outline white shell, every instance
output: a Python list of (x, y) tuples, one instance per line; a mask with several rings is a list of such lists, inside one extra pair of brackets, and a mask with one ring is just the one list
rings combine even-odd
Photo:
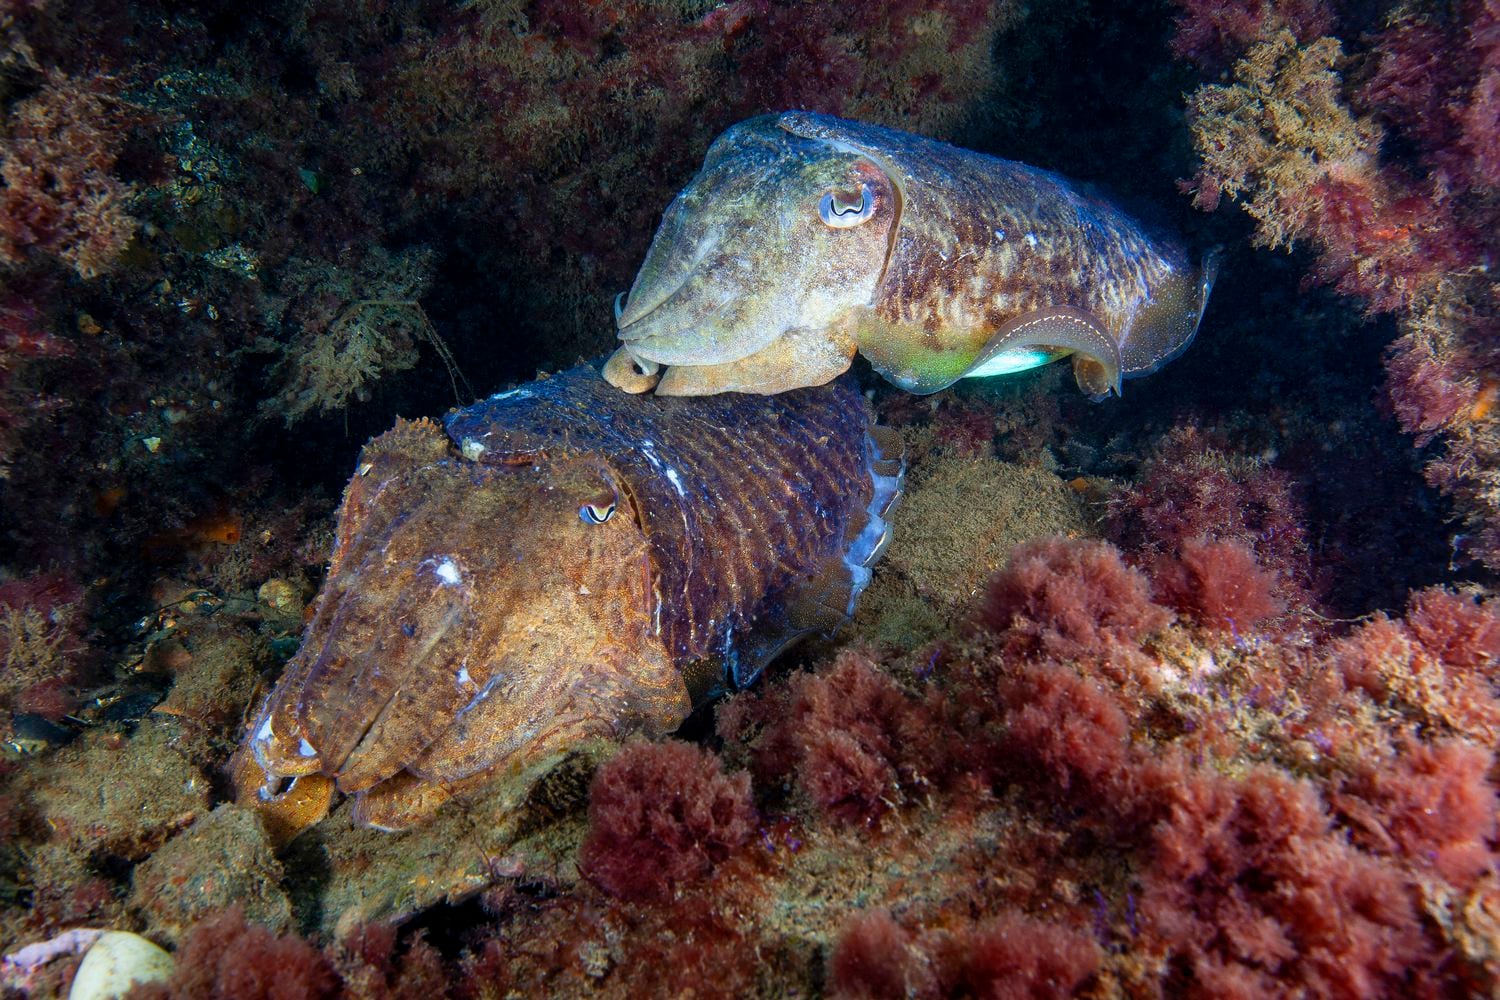
[(166, 981), (173, 971), (174, 961), (171, 955), (147, 939), (130, 932), (107, 931), (85, 953), (68, 995), (68, 1000), (113, 1000), (124, 995), (134, 984)]

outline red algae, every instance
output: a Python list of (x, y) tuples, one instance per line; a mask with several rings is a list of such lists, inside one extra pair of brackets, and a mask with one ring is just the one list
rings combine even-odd
[[(363, 926), (321, 944), (246, 926), (240, 914), (201, 919), (178, 953), (202, 967), (148, 996), (213, 997), (242, 986), (246, 995), (498, 997), (520, 992), (618, 997), (663, 992), (666, 972), (701, 995), (764, 995), (816, 982), (841, 997), (1079, 996), (1444, 995), (1491, 990), (1497, 982), (1483, 959), (1481, 901), (1497, 865), (1493, 744), (1464, 730), (1475, 721), (1436, 699), (1457, 678), (1488, 678), (1497, 658), (1493, 612), (1469, 596), (1436, 589), (1414, 594), (1404, 617), (1371, 619), (1341, 637), (1246, 617), (1229, 630), (1155, 602), (1181, 584), (1134, 569), (1107, 542), (1055, 539), (1022, 547), (977, 603), (969, 629), (923, 656), (924, 671), (899, 673), (877, 652), (845, 650), (813, 671), (779, 677), (718, 707), (722, 756), (680, 741), (629, 744), (594, 775), (587, 833), (554, 846), (578, 861), (546, 876), (517, 861), (495, 865), (484, 917), (446, 951), (382, 924)], [(1265, 584), (1266, 572), (1242, 544), (1215, 542), (1232, 571)], [(273, 982), (240, 968), (235, 949), (282, 956)]]
[(75, 709), (78, 703), (76, 687), (86, 678), (90, 652), (84, 638), (83, 588), (68, 573), (46, 572), (0, 583), (0, 729), (7, 729), (13, 712), (34, 713), (55, 722)]
[(978, 621), (1003, 636), (1007, 649), (1015, 653), (1071, 659), (1107, 660), (1116, 651), (1123, 656), (1135, 654), (1142, 639), (1170, 623), (1172, 614), (1151, 601), (1149, 582), (1144, 574), (1126, 565), (1115, 548), (1103, 542), (1054, 539), (1024, 545), (1014, 553), (1009, 566), (994, 578), (979, 609)]
[[(1166, 373), (1122, 407), (1090, 409), (1045, 390), (884, 399), (922, 448), (989, 470), (996, 452), (1106, 505), (1110, 540), (1045, 539), (911, 598), (932, 607), (978, 597), (913, 641), (814, 654), (793, 673), (776, 670), (661, 747), (631, 746), (596, 773), (585, 823), (583, 786), (528, 814), (514, 853), (489, 857), (470, 833), (492, 814), (447, 815), (444, 861), (463, 875), (433, 887), (418, 836), (341, 843), (334, 823), (234, 878), (201, 846), (235, 807), (219, 803), (218, 774), (253, 686), (269, 680), (295, 640), (297, 601), (274, 613), (267, 580), (304, 594), (316, 584), (339, 482), (317, 475), (393, 412), (434, 412), (450, 400), (443, 341), (484, 391), (597, 351), (609, 335), (608, 297), (626, 286), (661, 210), (725, 124), (780, 106), (813, 107), (973, 144), (1067, 171), (1068, 140), (1034, 144), (1058, 106), (1029, 107), (1036, 67), (1085, 34), (1115, 46), (1152, 15), (972, 0), (864, 5), (738, 0), (726, 3), (301, 4), (221, 18), (189, 6), (20, 3), (0, 33), (4, 216), (0, 230), (0, 474), (8, 561), (0, 588), (0, 708), (82, 728), (72, 745), (0, 763), (0, 937), (31, 942), (77, 922), (137, 927), (178, 948), (178, 976), (149, 997), (742, 996), (1459, 996), (1500, 991), (1496, 813), (1500, 621), (1487, 588), (1461, 585), (1467, 561), (1500, 567), (1500, 364), (1494, 272), (1500, 141), (1495, 4), (1477, 0), (1356, 6), (1313, 0), (1179, 0), (1171, 72), (1162, 22), (1139, 69), (1168, 82), (1111, 111), (1146, 146), (1085, 157), (1086, 172), (1193, 177), (1200, 235), (1308, 252), (1287, 260), (1233, 249), (1218, 298), (1297, 270), (1337, 292), (1291, 317), (1347, 355), (1363, 400), (1383, 351), (1386, 407), (1453, 508), (1452, 561), (1391, 578), (1427, 589), (1360, 605), (1343, 573), (1406, 554), (1380, 531), (1356, 559), (1318, 511), (1317, 483), (1360, 461), (1289, 357), (1278, 317), (1246, 324), (1266, 365), (1229, 369), (1287, 398), (1246, 412), (1256, 424), (1303, 421), (1299, 456), (1284, 428), (1245, 433)], [(326, 890), (330, 860), (367, 871), (370, 903), (418, 912), (410, 925), (337, 923), (348, 898)], [(978, 476), (954, 478), (954, 535), (988, 530)], [(210, 542), (162, 547), (162, 574), (182, 583), (156, 600), (138, 563), (145, 538)], [(221, 904), (255, 882), (275, 889), (275, 913), (206, 912), (187, 903)], [(110, 722), (98, 705), (172, 683), (158, 710)], [(1203, 71), (1184, 137), (1176, 88), (1193, 66)], [(1211, 333), (1193, 357), (1244, 362)], [(211, 510), (235, 510), (233, 524), (195, 521)], [(1353, 331), (1360, 310), (1390, 318)], [(1412, 510), (1436, 505), (1411, 483)]]
[(1189, 60), (1208, 70), (1220, 69), (1248, 44), (1273, 27), (1288, 27), (1300, 41), (1308, 41), (1327, 33), (1335, 22), (1334, 9), (1324, 0), (1179, 0), (1180, 13), (1176, 19), (1170, 49), (1179, 58)]
[(187, 937), (175, 956), (175, 971), (165, 984), (134, 987), (129, 996), (134, 1000), (320, 1000), (340, 996), (338, 976), (331, 962), (312, 944), (294, 935), (279, 936), (260, 926), (247, 923), (240, 911), (233, 909), (203, 920)]
[(1460, 890), (1471, 890), (1480, 876), (1493, 870), (1496, 833), (1496, 794), (1486, 774), (1494, 762), (1491, 752), (1459, 740), (1446, 740), (1433, 744), (1410, 741), (1385, 760), (1359, 762), (1335, 802), (1348, 813), (1355, 841), (1375, 853), (1397, 856), (1415, 868), (1430, 868), (1442, 879)]
[(930, 946), (935, 953), (942, 996), (982, 996), (1005, 1000), (1034, 1000), (1075, 995), (1099, 967), (1098, 946), (1081, 933), (1013, 913), (1006, 913), (940, 938)]
[(1199, 539), (1184, 542), (1176, 559), (1158, 559), (1152, 574), (1157, 599), (1206, 627), (1231, 631), (1252, 630), (1284, 609), (1284, 604), (1274, 594), (1277, 582), (1274, 575), (1261, 568), (1251, 550), (1238, 541), (1211, 541)]
[(921, 790), (933, 774), (939, 736), (925, 707), (912, 702), (892, 679), (880, 671), (868, 655), (845, 650), (825, 673), (796, 675), (786, 686), (761, 694), (740, 696), (720, 712), (719, 731), (728, 739), (749, 744), (752, 772), (762, 787), (770, 790), (791, 777), (819, 814), (846, 823), (871, 822)]
[(1426, 726), (1492, 743), (1500, 734), (1500, 703), (1493, 680), (1500, 651), (1495, 644), (1496, 613), (1470, 598), (1435, 588), (1413, 594), (1405, 620), (1392, 620), (1381, 614), (1329, 647), (1332, 663), (1350, 685)]
[(657, 900), (666, 898), (680, 884), (701, 879), (746, 843), (753, 831), (756, 819), (749, 797), (749, 775), (726, 776), (713, 754), (685, 742), (632, 743), (603, 766), (595, 776), (590, 795), (590, 833), (578, 852), (582, 873), (610, 894), (626, 899)]
[(1404, 622), (1416, 641), (1430, 654), (1445, 664), (1468, 669), (1492, 666), (1500, 657), (1500, 614), (1486, 604), (1481, 604), (1474, 597), (1438, 588), (1429, 588), (1413, 594)]
[(1225, 442), (1189, 424), (1169, 432), (1147, 464), (1138, 482), (1117, 492), (1109, 512), (1110, 535), (1126, 551), (1149, 562), (1181, 560), (1185, 551), (1205, 543), (1234, 542), (1249, 550), (1259, 565), (1275, 576), (1275, 598), (1293, 604), (1313, 601), (1326, 584), (1312, 560), (1306, 536), (1304, 507), (1294, 480), (1284, 471), (1264, 462), (1231, 459)]
[(438, 1000), (450, 994), (449, 970), (440, 953), (418, 934), (401, 941), (397, 928), (386, 923), (356, 926), (332, 951), (332, 963), (343, 983), (343, 995), (374, 1000)]
[(830, 956), (829, 965), (834, 994), (840, 997), (877, 999), (886, 997), (931, 995), (935, 989), (934, 975), (923, 955), (914, 947), (913, 935), (897, 923), (887, 911), (875, 910), (852, 918), (846, 923)]
[(69, 340), (50, 328), (39, 314), (36, 304), (25, 296), (13, 292), (0, 298), (0, 468), (4, 468), (17, 458), (21, 434), (46, 416), (64, 406), (66, 402), (56, 396), (37, 391), (28, 378), (44, 367), (48, 359), (66, 358), (75, 352)]
[(1395, 417), (1406, 430), (1414, 435), (1414, 445), (1419, 448), (1425, 447), (1446, 428), (1452, 425), (1463, 411), (1473, 406), (1475, 395), (1467, 365), (1455, 364), (1455, 358), (1442, 358), (1437, 347), (1426, 339), (1405, 337), (1391, 346), (1386, 359), (1389, 401)]
[(1149, 836), (1140, 905), (1145, 939), (1184, 962), (1178, 985), (1184, 995), (1209, 997), (1247, 990), (1262, 994), (1294, 982), (1319, 994), (1394, 995), (1413, 982), (1427, 955), (1412, 897), (1405, 891), (1398, 871), (1341, 844), (1313, 786), (1265, 768), (1257, 768), (1236, 781), (1200, 772), (1179, 785), (1154, 790), (1163, 814)]
[(829, 962), (834, 996), (845, 998), (890, 998), (990, 997), (999, 1000), (1039, 1000), (1073, 996), (1098, 969), (1098, 946), (1082, 934), (1010, 913), (980, 923), (914, 934), (903, 929), (887, 912), (879, 910), (853, 918), (844, 926)]
[(126, 210), (132, 189), (115, 171), (131, 127), (144, 121), (142, 112), (119, 99), (114, 82), (103, 76), (76, 79), (57, 74), (48, 79), (37, 94), (11, 107), (0, 140), (0, 264), (19, 264), (33, 251), (56, 256), (84, 278), (93, 278), (112, 268), (139, 224)]
[(1098, 801), (1112, 792), (1126, 762), (1130, 723), (1116, 696), (1071, 666), (1053, 663), (1024, 664), (1002, 676), (996, 694), (1007, 730), (1000, 749), (1016, 778), (1077, 800)]
[[(1102, 665), (1099, 650), (1125, 643), (1128, 635), (1092, 632), (1094, 647), (1063, 658), (1036, 642), (1034, 618), (992, 615), (993, 601), (1013, 602), (1018, 573), (998, 576), (979, 620), (994, 638), (946, 663), (947, 697), (970, 706), (947, 715), (951, 747), (997, 726), (1004, 732), (988, 770), (1074, 837), (1100, 837), (1126, 853), (1127, 883), (1102, 895), (1106, 912), (1124, 912), (1124, 960), (1103, 962), (1112, 975), (1153, 983), (1148, 992), (1193, 996), (1260, 995), (1304, 988), (1318, 994), (1399, 995), (1455, 974), (1445, 945), (1422, 920), (1421, 880), (1437, 878), (1461, 893), (1495, 865), (1493, 751), (1461, 740), (1413, 742), (1398, 719), (1375, 723), (1357, 694), (1328, 687), (1324, 671), (1304, 671), (1300, 654), (1247, 619), (1237, 639), (1254, 639), (1255, 674), (1220, 676), (1225, 696), (1182, 700), (1200, 680), (1144, 691)], [(849, 924), (832, 960), (837, 981), (848, 995), (890, 995), (898, 987), (934, 996), (942, 976), (922, 950), (922, 934), (882, 913)], [(1455, 595), (1437, 591), (1415, 597), (1406, 622), (1395, 624), (1407, 645), (1434, 656), (1407, 631), (1424, 630), (1437, 650), (1459, 635), (1449, 659), (1493, 664), (1483, 610)], [(1309, 741), (1334, 753), (1333, 766), (1296, 774), (1264, 761), (1267, 740), (1290, 750)], [(1367, 719), (1361, 741), (1343, 751), (1332, 740), (1333, 720), (1352, 712)], [(1092, 543), (1051, 543), (1052, 563), (1065, 577), (1077, 564), (1062, 551), (1070, 544), (1097, 564), (1103, 555)], [(1282, 713), (1284, 731), (1262, 730), (1253, 718), (1264, 712)], [(1334, 663), (1349, 656), (1346, 640), (1329, 648)], [(1180, 721), (1164, 728), (1166, 705)], [(1305, 708), (1292, 710), (1285, 700), (1306, 698)]]

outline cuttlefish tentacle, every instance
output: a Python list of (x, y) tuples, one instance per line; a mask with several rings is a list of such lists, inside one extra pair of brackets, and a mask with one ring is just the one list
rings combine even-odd
[[(731, 391), (770, 393), (829, 381), (860, 352), (887, 378), (912, 392), (934, 392), (959, 379), (1019, 371), (1071, 355), (1080, 387), (1093, 396), (1119, 391), (1122, 379), (1151, 373), (1183, 350), (1195, 335), (1213, 277), (1213, 260), (1195, 269), (1180, 246), (1152, 236), (1116, 208), (1048, 172), (889, 129), (807, 112), (789, 112), (741, 122), (716, 139), (698, 176), (670, 205), (616, 323), (625, 352), (605, 370), (606, 380), (627, 391), (689, 396)], [(659, 379), (640, 374), (651, 361), (667, 367)]]

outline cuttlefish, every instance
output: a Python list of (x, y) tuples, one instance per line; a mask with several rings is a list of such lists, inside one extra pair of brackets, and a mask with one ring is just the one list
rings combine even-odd
[(867, 402), (846, 382), (779, 395), (670, 399), (617, 393), (585, 365), (491, 397), (447, 416), (445, 430), (428, 420), (403, 421), (365, 446), (342, 501), (331, 563), (302, 644), (250, 724), (234, 770), (239, 802), (259, 810), (280, 841), (321, 817), (337, 793), (352, 797), (355, 821), (388, 830), (416, 825), (449, 798), (500, 780), (516, 792), (584, 741), (670, 733), (694, 707), (723, 690), (744, 687), (788, 643), (811, 632), (832, 630), (848, 617), (889, 537), (885, 515), (898, 496), (902, 467), (892, 433), (873, 425)]
[(1122, 379), (1151, 373), (1184, 350), (1195, 335), (1215, 273), (1211, 259), (1195, 267), (1181, 245), (1152, 236), (1120, 210), (1049, 172), (890, 129), (808, 112), (788, 112), (748, 120), (726, 130), (710, 147), (700, 172), (668, 207), (626, 300), (615, 304), (620, 346), (605, 368), (605, 379), (626, 391), (685, 396), (723, 392), (772, 393), (825, 383), (846, 370), (857, 352), (894, 384), (915, 393), (932, 393), (960, 379), (1020, 371), (1071, 355), (1078, 385), (1093, 397), (1119, 391)]

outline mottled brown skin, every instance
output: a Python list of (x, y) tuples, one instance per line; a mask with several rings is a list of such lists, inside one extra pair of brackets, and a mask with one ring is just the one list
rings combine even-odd
[(366, 446), (345, 494), (332, 561), (303, 644), (250, 727), (236, 774), (241, 801), (260, 807), (285, 839), (322, 814), (334, 790), (355, 797), (355, 820), (386, 829), (410, 827), (450, 797), (503, 777), (522, 787), (584, 740), (670, 732), (702, 700), (799, 632), (836, 623), (848, 611), (852, 585), (842, 556), (865, 526), (874, 489), (867, 410), (856, 391), (841, 385), (774, 398), (734, 396), (696, 401), (627, 396), (604, 384), (593, 369), (580, 368), (493, 398), (448, 416), (448, 436), (430, 421), (403, 422)]
[(891, 381), (914, 392), (933, 392), (962, 377), (990, 374), (1018, 352), (1039, 362), (1073, 354), (1080, 384), (1094, 395), (1118, 390), (1121, 378), (1150, 373), (1185, 348), (1196, 330), (1212, 279), (1212, 264), (1196, 269), (1178, 245), (1152, 237), (1115, 207), (1085, 194), (1055, 174), (893, 130), (806, 112), (790, 112), (741, 122), (716, 139), (699, 174), (669, 207), (618, 319), (621, 347), (605, 371), (606, 378), (625, 391), (687, 396), (723, 391), (772, 392), (826, 382), (847, 368), (857, 350)]

